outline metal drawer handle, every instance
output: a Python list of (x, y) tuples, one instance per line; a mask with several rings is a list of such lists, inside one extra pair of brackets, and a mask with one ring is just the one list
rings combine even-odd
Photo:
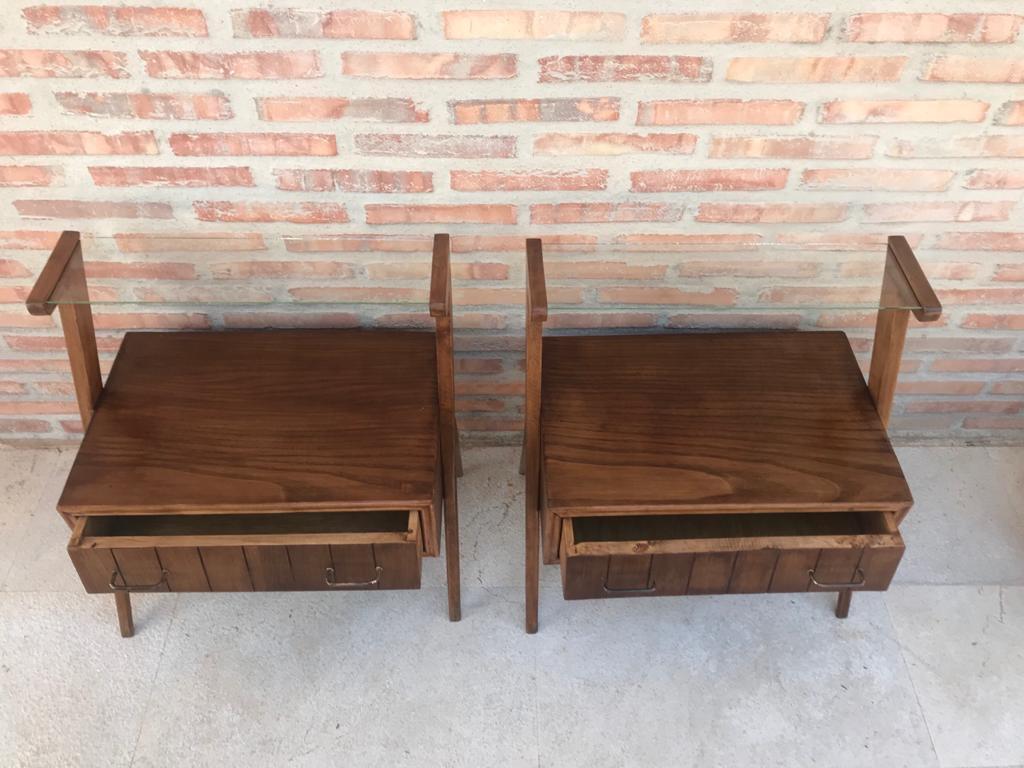
[(610, 594), (649, 594), (655, 592), (657, 588), (656, 584), (652, 584), (648, 587), (642, 588), (611, 588), (607, 586), (607, 579), (603, 585), (604, 592)]
[(326, 567), (324, 574), (325, 585), (334, 588), (359, 587), (372, 586), (379, 584), (384, 569), (378, 565), (375, 569), (376, 577), (370, 581), (354, 582), (338, 582), (334, 581), (335, 575), (335, 569), (332, 567)]
[(117, 581), (119, 574), (116, 570), (112, 572), (108, 586), (111, 590), (121, 592), (154, 590), (166, 584), (169, 573), (169, 571), (161, 569), (161, 579), (157, 583), (138, 585), (130, 585), (122, 580), (123, 584), (118, 584)]
[(844, 583), (827, 583), (819, 582), (815, 577), (815, 569), (808, 570), (809, 579), (815, 586), (825, 589), (850, 589), (862, 587), (866, 582), (865, 574), (861, 568), (857, 568), (855, 572), (856, 581)]

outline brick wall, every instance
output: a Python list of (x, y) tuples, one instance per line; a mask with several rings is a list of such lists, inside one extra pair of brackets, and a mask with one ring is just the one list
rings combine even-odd
[[(455, 234), (460, 418), (464, 430), (513, 439), (522, 408), (522, 237), (545, 236), (551, 287), (560, 300), (585, 300), (605, 309), (554, 315), (553, 328), (714, 325), (721, 318), (660, 308), (694, 285), (725, 304), (755, 301), (795, 308), (761, 315), (737, 310), (728, 323), (844, 328), (863, 356), (872, 330), (870, 313), (799, 308), (802, 303), (864, 301), (876, 295), (884, 234), (904, 232), (915, 245), (948, 310), (938, 327), (912, 327), (893, 428), (900, 436), (1005, 441), (1024, 437), (1024, 10), (1009, 2), (864, 2), (853, 12), (816, 12), (812, 3), (711, 3), (712, 14), (676, 14), (682, 3), (628, 1), (611, 6), (538, 0), (520, 5), (431, 2), (352, 8), (324, 0), (214, 3), (138, 1), (122, 6), (4, 0), (0, 42), (0, 439), (61, 439), (79, 430), (58, 328), (47, 318), (31, 318), (19, 303), (62, 227), (114, 237), (90, 245), (94, 289), (108, 297), (217, 294), (227, 277), (233, 290), (275, 295), (297, 284), (304, 295), (354, 296), (382, 304), (256, 315), (154, 307), (98, 311), (101, 353), (107, 365), (124, 327), (210, 327), (280, 322), (394, 324), (388, 301), (421, 299), (430, 233), (442, 229)], [(205, 247), (167, 247), (153, 233), (228, 233)]]

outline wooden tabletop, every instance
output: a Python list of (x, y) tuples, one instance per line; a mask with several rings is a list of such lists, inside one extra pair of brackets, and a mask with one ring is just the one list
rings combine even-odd
[(706, 334), (544, 337), (541, 409), (544, 483), (547, 508), (560, 516), (651, 511), (747, 511), (869, 509), (905, 510), (913, 500), (844, 333), (838, 332), (734, 332)]
[(57, 508), (70, 514), (226, 510), (425, 508), (433, 501), (438, 449), (438, 418), (434, 335), (428, 332), (343, 330), (126, 333), (92, 423), (87, 431)]

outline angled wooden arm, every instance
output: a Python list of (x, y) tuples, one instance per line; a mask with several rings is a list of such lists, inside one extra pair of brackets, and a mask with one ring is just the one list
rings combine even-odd
[(942, 307), (907, 240), (901, 236), (890, 236), (888, 240), (886, 261), (872, 350), (868, 381), (868, 386), (883, 425), (889, 423), (910, 313), (921, 322), (936, 321), (941, 315)]
[(59, 238), (26, 301), (28, 312), (35, 315), (50, 315), (58, 305), (78, 404), (83, 426), (88, 427), (102, 390), (102, 379), (100, 371), (94, 326), (84, 268), (79, 232), (64, 231)]
[(458, 429), (455, 414), (454, 354), (450, 257), (450, 238), (448, 234), (434, 234), (429, 309), (435, 320), (437, 382), (441, 440), (441, 466), (444, 501), (444, 531), (449, 617), (451, 621), (459, 621), (461, 617), (461, 604), (457, 491), (457, 477), (463, 474)]
[(524, 437), (521, 470), (525, 475), (526, 487), (525, 504), (526, 552), (526, 632), (535, 633), (538, 627), (540, 541), (540, 476), (541, 452), (540, 437), (542, 350), (542, 331), (548, 312), (541, 240), (532, 238), (526, 240), (526, 371)]

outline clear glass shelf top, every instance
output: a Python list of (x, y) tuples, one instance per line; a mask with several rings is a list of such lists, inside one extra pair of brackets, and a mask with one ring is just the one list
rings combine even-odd
[[(389, 309), (426, 314), (429, 295), (432, 237), (428, 234), (332, 234), (224, 232), (220, 233), (128, 233), (80, 237), (89, 290), (88, 297), (60, 295), (51, 303), (84, 303), (121, 308), (171, 308), (217, 313), (240, 311), (325, 312), (347, 307), (356, 315)], [(857, 312), (917, 308), (899, 301), (880, 302), (882, 278), (886, 262), (886, 237), (849, 233), (828, 237), (793, 236), (768, 242), (756, 235), (690, 236), (669, 233), (628, 236), (602, 243), (597, 236), (542, 235), (549, 313), (672, 316), (795, 314), (826, 310)], [(524, 313), (526, 269), (524, 235), (452, 235), (452, 273), (456, 313)], [(0, 282), (16, 298), (25, 298), (60, 232), (34, 232), (0, 237), (0, 259), (14, 265)], [(928, 253), (918, 254), (927, 276)]]

